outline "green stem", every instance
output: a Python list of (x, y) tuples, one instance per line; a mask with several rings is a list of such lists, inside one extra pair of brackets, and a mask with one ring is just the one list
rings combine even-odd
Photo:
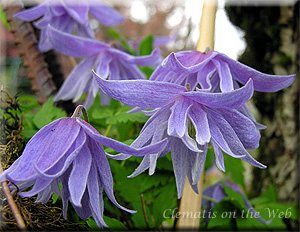
[(108, 134), (112, 126), (110, 125), (109, 124), (104, 135), (106, 137)]
[(202, 194), (202, 198), (213, 202), (218, 203), (219, 201), (213, 198), (203, 195)]

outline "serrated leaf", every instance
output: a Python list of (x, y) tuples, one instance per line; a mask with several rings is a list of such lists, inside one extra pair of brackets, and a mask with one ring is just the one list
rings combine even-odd
[(54, 106), (53, 103), (53, 97), (50, 97), (47, 102), (43, 104), (42, 108), (37, 112), (33, 118), (33, 122), (38, 129), (40, 129), (44, 126), (55, 120), (63, 117), (67, 117), (67, 113), (61, 109)]
[[(145, 123), (148, 119), (149, 118), (142, 113), (143, 112), (133, 113), (129, 113), (122, 111), (115, 114), (115, 115), (107, 119), (106, 122), (108, 124), (114, 125), (120, 123), (125, 123), (129, 121), (134, 122)], [(128, 111), (127, 109), (126, 111)]]
[(228, 230), (233, 227), (232, 218), (234, 215), (235, 210), (231, 202), (230, 201), (222, 200), (216, 204), (211, 215), (212, 215), (209, 220), (209, 222), (207, 228), (210, 229), (215, 229)]
[(153, 40), (154, 40), (152, 35), (150, 35), (146, 37), (140, 42), (139, 47), (139, 55), (142, 56), (151, 54), (151, 53), (153, 49)]
[(106, 106), (99, 106), (93, 110), (91, 114), (91, 116), (95, 119), (102, 119), (107, 117), (111, 117), (113, 115), (114, 111), (114, 109), (110, 107)]

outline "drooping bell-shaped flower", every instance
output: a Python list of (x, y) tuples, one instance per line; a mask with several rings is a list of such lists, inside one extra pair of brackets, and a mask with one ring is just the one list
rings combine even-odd
[[(206, 212), (211, 212), (217, 203), (217, 202), (221, 201), (226, 197), (228, 196), (224, 188), (224, 185), (226, 185), (232, 189), (234, 191), (241, 195), (244, 201), (244, 204), (249, 211), (250, 212), (255, 216), (256, 212), (250, 202), (247, 198), (241, 191), (239, 187), (235, 184), (229, 181), (224, 181), (223, 183), (219, 182), (204, 189), (203, 193), (202, 193), (204, 197), (203, 196), (202, 203), (202, 207), (206, 208)], [(273, 220), (266, 221), (264, 220), (259, 216), (255, 218), (264, 224), (268, 224)], [(209, 223), (207, 222), (211, 219), (205, 215), (204, 216), (204, 222)], [(208, 198), (205, 197), (210, 197)]]
[(106, 26), (111, 26), (121, 24), (126, 19), (116, 11), (100, 1), (96, 0), (86, 0), (82, 1), (66, 0), (48, 0), (34, 7), (21, 11), (14, 16), (26, 21), (31, 21), (35, 20), (34, 25), (41, 30), (40, 35), (39, 44), (38, 46), (40, 51), (44, 52), (50, 50), (52, 46), (48, 39), (47, 30), (47, 26), (50, 25), (59, 30), (69, 33), (77, 32), (79, 36), (86, 36), (92, 38), (94, 37), (94, 33), (91, 27), (89, 19), (89, 13), (95, 17), (101, 23)]
[[(163, 156), (171, 150), (171, 153), (179, 198), (181, 197), (186, 175), (187, 175), (194, 190), (197, 192), (197, 183), (200, 177), (205, 161), (208, 142), (212, 143), (216, 156), (216, 164), (220, 170), (225, 171), (223, 154), (222, 150), (233, 157), (241, 159), (257, 167), (264, 168), (266, 167), (253, 159), (246, 149), (254, 149), (259, 146), (260, 134), (252, 120), (245, 116), (236, 109), (240, 107), (250, 99), (253, 93), (253, 83), (251, 79), (247, 82), (245, 86), (239, 89), (223, 93), (212, 93), (205, 90), (187, 91), (190, 89), (176, 84), (158, 81), (137, 80), (125, 81), (105, 80), (94, 73), (94, 77), (101, 89), (111, 97), (131, 107), (139, 107), (139, 109), (155, 109), (145, 113), (152, 115), (146, 123), (137, 139), (130, 146), (137, 148), (160, 141), (167, 138), (168, 143), (164, 151), (145, 156), (142, 162), (132, 176), (134, 176), (149, 168), (150, 175), (154, 173), (157, 158)], [(114, 157), (117, 159), (124, 159), (130, 156), (121, 154)]]
[[(63, 208), (64, 216), (66, 216), (68, 201), (70, 201), (76, 211), (81, 218), (85, 220), (92, 215), (99, 227), (106, 226), (103, 217), (103, 202), (102, 193), (104, 189), (109, 199), (118, 207), (128, 212), (134, 212), (119, 205), (116, 200), (113, 193), (113, 181), (111, 172), (105, 152), (102, 145), (113, 148), (117, 151), (133, 155), (150, 154), (161, 151), (166, 144), (166, 140), (140, 149), (130, 147), (112, 139), (103, 136), (96, 131), (91, 125), (79, 118), (79, 110), (83, 106), (79, 106), (71, 118), (61, 118), (45, 126), (34, 135), (27, 144), (23, 153), (11, 166), (0, 175), (0, 182), (9, 181), (18, 187), (20, 191), (18, 194), (23, 197), (29, 197), (37, 195), (37, 202), (41, 202), (46, 203), (54, 192), (61, 196), (63, 203)], [(29, 191), (25, 191), (29, 186), (33, 186)], [(62, 185), (60, 190), (59, 186), (60, 182)]]
[[(216, 51), (201, 52), (197, 51), (182, 51), (177, 53), (172, 53), (162, 62), (161, 66), (157, 68), (150, 78), (150, 80), (162, 81), (169, 82), (185, 86), (187, 84), (191, 85), (191, 90), (194, 90), (198, 84), (204, 89), (211, 92), (229, 92), (240, 87), (239, 86), (238, 82), (244, 85), (248, 82), (250, 78), (253, 80), (253, 86), (255, 91), (270, 92), (275, 92), (287, 87), (293, 83), (295, 75), (271, 75), (262, 73), (252, 68), (230, 58), (223, 54)], [(258, 129), (265, 129), (266, 127), (256, 122), (247, 105), (246, 104), (237, 109), (242, 113), (253, 121), (256, 125)]]
[(69, 75), (57, 94), (54, 100), (56, 101), (63, 100), (70, 100), (77, 101), (83, 93), (87, 93), (87, 98), (84, 105), (87, 109), (92, 104), (98, 91), (100, 91), (101, 103), (106, 106), (111, 98), (101, 91), (93, 78), (91, 70), (94, 69), (100, 74), (102, 78), (114, 80), (145, 79), (145, 75), (139, 70), (138, 66), (146, 66), (155, 64), (159, 58), (159, 49), (154, 50), (151, 55), (145, 56), (132, 56), (127, 53), (112, 47), (109, 44), (103, 43), (94, 39), (83, 38), (61, 32), (49, 26), (48, 32), (49, 38), (56, 50), (66, 55), (76, 57), (86, 57), (73, 70)]

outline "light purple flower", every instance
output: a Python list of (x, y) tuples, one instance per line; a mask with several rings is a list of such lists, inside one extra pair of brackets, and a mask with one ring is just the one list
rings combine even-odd
[[(246, 149), (254, 149), (259, 146), (260, 134), (252, 120), (245, 116), (236, 109), (245, 104), (251, 97), (253, 93), (253, 84), (251, 79), (247, 82), (245, 86), (239, 89), (224, 93), (213, 93), (198, 89), (190, 92), (183, 86), (165, 82), (141, 80), (121, 81), (109, 81), (105, 80), (94, 73), (94, 77), (101, 89), (111, 97), (131, 107), (139, 107), (139, 109), (155, 109), (145, 114), (152, 115), (143, 128), (138, 138), (133, 142), (131, 146), (136, 148), (157, 142), (163, 139), (167, 139), (168, 143), (164, 151), (145, 156), (141, 164), (131, 176), (134, 176), (149, 168), (150, 175), (154, 173), (157, 158), (163, 156), (171, 150), (171, 153), (179, 198), (181, 197), (186, 175), (187, 175), (194, 190), (197, 192), (197, 183), (200, 177), (205, 162), (207, 146), (210, 141), (215, 151), (216, 163), (219, 169), (225, 171), (223, 154), (222, 150), (233, 157), (241, 159), (257, 167), (264, 168), (266, 167), (252, 158)], [(114, 157), (117, 159), (124, 159), (130, 156), (121, 154)]]
[[(242, 196), (244, 200), (244, 203), (247, 209), (248, 209), (254, 216), (256, 212), (251, 204), (244, 194), (242, 193), (237, 185), (233, 183), (228, 181), (224, 181), (223, 183), (219, 182), (204, 189), (203, 193), (202, 193), (204, 197), (203, 196), (202, 203), (202, 207), (206, 207), (206, 212), (211, 212), (216, 204), (216, 202), (222, 201), (224, 198), (228, 196), (225, 191), (223, 184), (225, 184), (233, 190)], [(272, 220), (267, 221), (263, 220), (260, 216), (256, 218), (262, 223), (265, 224), (269, 224)], [(208, 223), (208, 222), (210, 218), (206, 216), (204, 222)], [(212, 201), (206, 198), (205, 197), (205, 196), (211, 198), (215, 201)]]
[[(30, 197), (37, 194), (37, 198), (36, 202), (41, 202), (46, 203), (54, 192), (61, 196), (63, 203), (63, 208), (64, 216), (66, 216), (68, 201), (71, 202), (79, 216), (85, 220), (92, 215), (99, 227), (106, 226), (103, 220), (103, 204), (102, 193), (103, 187), (109, 199), (118, 207), (128, 212), (134, 212), (119, 205), (116, 200), (113, 193), (113, 181), (111, 171), (102, 144), (117, 151), (134, 155), (151, 154), (163, 150), (167, 142), (165, 141), (138, 149), (130, 147), (112, 139), (103, 136), (96, 131), (91, 125), (77, 117), (73, 118), (61, 118), (45, 126), (35, 134), (27, 144), (23, 153), (10, 167), (1, 174), (0, 178), (0, 182), (9, 181), (18, 186), (20, 191), (19, 195), (23, 197)], [(24, 190), (33, 185), (32, 189), (28, 191)], [(58, 185), (62, 183), (61, 191)]]
[(118, 80), (141, 79), (145, 79), (144, 74), (139, 70), (138, 65), (143, 66), (153, 65), (159, 58), (159, 49), (155, 49), (151, 55), (135, 57), (112, 47), (108, 44), (91, 39), (83, 38), (61, 32), (50, 26), (48, 32), (49, 38), (56, 50), (66, 55), (76, 57), (86, 57), (73, 70), (69, 75), (60, 89), (55, 98), (54, 101), (73, 99), (75, 103), (83, 93), (87, 93), (87, 98), (84, 105), (87, 109), (92, 104), (98, 91), (100, 91), (101, 103), (105, 105), (109, 104), (110, 99), (106, 94), (101, 91), (95, 82), (92, 75), (91, 70), (94, 69), (100, 74), (102, 78), (113, 80)]
[[(185, 86), (188, 82), (191, 87), (191, 90), (194, 90), (198, 84), (204, 89), (211, 92), (229, 92), (240, 87), (239, 86), (238, 82), (245, 85), (251, 77), (253, 81), (254, 90), (265, 92), (275, 92), (287, 87), (293, 83), (295, 75), (290, 75), (284, 76), (264, 74), (237, 61), (231, 59), (224, 54), (214, 51), (204, 53), (196, 51), (182, 51), (177, 53), (171, 53), (154, 72), (150, 78), (150, 80), (163, 81), (178, 84)], [(243, 114), (251, 119), (256, 125), (258, 129), (265, 129), (266, 127), (256, 122), (247, 105), (246, 104), (237, 109)]]
[(111, 26), (121, 24), (126, 19), (115, 10), (106, 5), (100, 1), (94, 0), (77, 1), (75, 0), (48, 0), (43, 3), (29, 9), (24, 10), (16, 14), (15, 17), (19, 18), (26, 21), (38, 20), (33, 24), (41, 30), (39, 42), (39, 50), (43, 52), (50, 50), (52, 46), (48, 39), (47, 32), (47, 26), (50, 25), (59, 30), (69, 33), (77, 32), (79, 36), (86, 36), (92, 38), (94, 37), (94, 33), (91, 27), (89, 19), (89, 13), (106, 26)]

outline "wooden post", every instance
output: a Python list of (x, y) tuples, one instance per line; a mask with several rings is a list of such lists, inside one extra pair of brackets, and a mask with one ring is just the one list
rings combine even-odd
[[(179, 207), (179, 212), (181, 216), (178, 220), (177, 225), (177, 229), (194, 229), (198, 231), (200, 224), (199, 212), (201, 212), (202, 188), (203, 181), (203, 177), (204, 173), (203, 172), (198, 183), (199, 194), (195, 193), (190, 186), (187, 177), (186, 182), (183, 192)], [(214, 38), (215, 24), (215, 20), (217, 5), (217, 0), (204, 0), (203, 8), (202, 13), (200, 25), (200, 31), (199, 38), (196, 49), (198, 51), (204, 52), (208, 47), (212, 50), (214, 49)]]

